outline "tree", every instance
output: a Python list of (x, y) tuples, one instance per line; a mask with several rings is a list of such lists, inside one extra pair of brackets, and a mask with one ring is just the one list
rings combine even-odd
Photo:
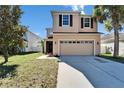
[(27, 31), (27, 28), (26, 27), (21, 25), (20, 22), (21, 15), (23, 14), (23, 13), (20, 8), (20, 6), (12, 6), (6, 5), (2, 6), (1, 4), (0, 9), (0, 50), (5, 60), (4, 63), (8, 62), (8, 55), (9, 57), (8, 51), (10, 47), (15, 47), (15, 46), (19, 47), (23, 47), (23, 33)]
[(114, 30), (114, 50), (113, 57), (118, 57), (119, 55), (119, 31), (121, 31), (124, 23), (124, 6), (114, 5), (96, 5), (94, 8), (93, 15), (100, 23), (104, 23), (105, 29), (106, 27), (107, 31), (111, 31)]
[(41, 43), (42, 51), (44, 54), (44, 40), (41, 40)]

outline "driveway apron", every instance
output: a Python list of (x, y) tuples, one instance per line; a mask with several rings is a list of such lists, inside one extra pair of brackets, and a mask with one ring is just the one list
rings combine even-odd
[(93, 86), (92, 85), (84, 75), (84, 74), (79, 71), (76, 69), (63, 62), (60, 62), (59, 65), (58, 73), (57, 82), (57, 88), (93, 88)]

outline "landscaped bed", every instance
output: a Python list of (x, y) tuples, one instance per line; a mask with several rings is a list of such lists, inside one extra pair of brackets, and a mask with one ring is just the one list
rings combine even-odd
[(115, 58), (111, 55), (113, 54), (102, 54), (98, 56), (101, 57), (114, 61), (122, 63), (124, 63), (124, 57), (118, 56), (120, 57)]
[[(45, 59), (43, 60), (39, 59), (40, 60), (36, 59), (36, 58), (42, 55), (39, 53), (32, 53), (30, 54), (20, 55), (12, 56), (9, 58), (9, 62), (7, 64), (1, 65), (0, 66), (0, 87), (20, 87), (24, 88), (33, 87), (45, 87), (49, 88), (53, 87), (52, 88), (56, 87), (57, 79), (58, 64), (57, 60), (49, 59), (51, 60)], [(0, 57), (0, 64), (3, 60), (2, 57)]]

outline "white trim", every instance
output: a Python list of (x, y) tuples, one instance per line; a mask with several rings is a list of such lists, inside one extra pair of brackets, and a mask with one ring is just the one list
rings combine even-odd
[(94, 57), (96, 54), (96, 40), (94, 40)]
[(58, 39), (58, 55), (60, 55), (60, 39)]
[(93, 52), (94, 57), (96, 53), (95, 50), (96, 52), (96, 46), (95, 48), (96, 42), (96, 40), (94, 39), (58, 39), (58, 55), (60, 55), (60, 41), (62, 40), (66, 40), (64, 41), (69, 40), (85, 40), (83, 41), (87, 40), (92, 41), (94, 42), (93, 47), (93, 49), (94, 47)]

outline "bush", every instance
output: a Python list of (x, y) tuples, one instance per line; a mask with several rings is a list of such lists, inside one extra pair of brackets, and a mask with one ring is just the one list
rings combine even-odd
[(106, 54), (113, 54), (109, 51), (106, 51)]

